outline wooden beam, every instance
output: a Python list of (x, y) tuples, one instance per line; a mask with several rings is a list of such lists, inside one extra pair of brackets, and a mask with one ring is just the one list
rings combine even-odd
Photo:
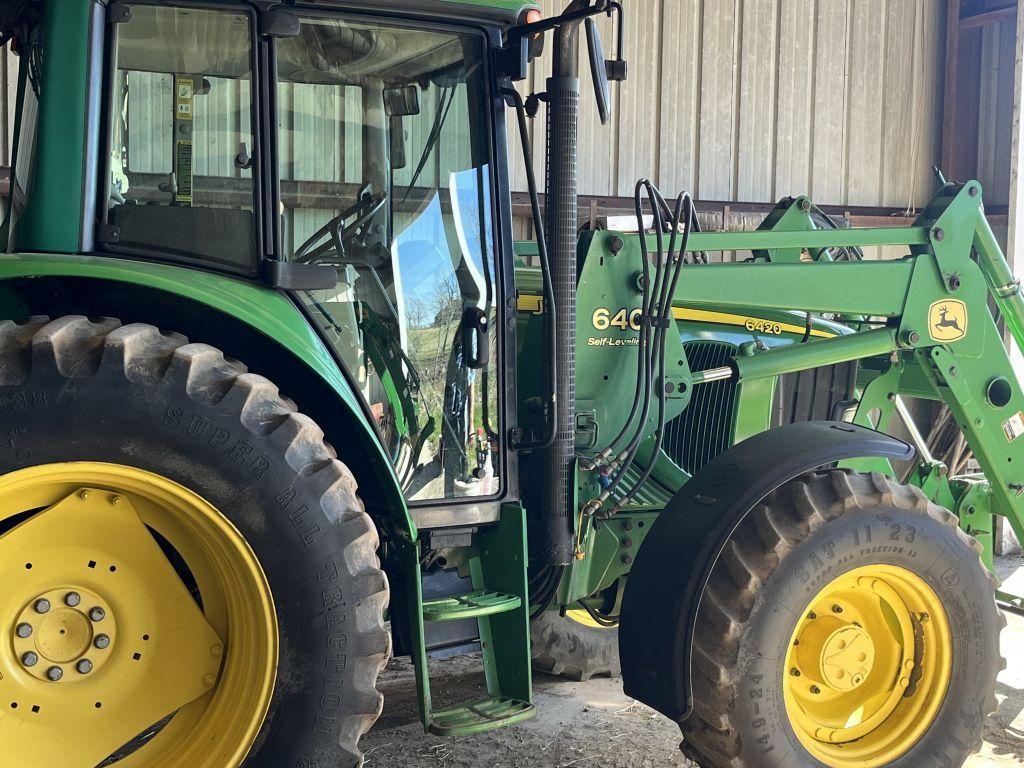
[(1006, 7), (983, 12), (973, 15), (964, 17), (959, 19), (959, 29), (964, 30), (978, 28), (1006, 21), (1015, 21), (1017, 16), (1017, 5), (1011, 5)]

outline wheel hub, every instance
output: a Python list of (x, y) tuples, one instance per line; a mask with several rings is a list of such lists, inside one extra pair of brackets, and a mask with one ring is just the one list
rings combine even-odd
[(94, 591), (80, 586), (57, 588), (35, 595), (29, 600), (15, 620), (11, 633), (15, 654), (24, 670), (33, 677), (44, 682), (66, 684), (82, 681), (100, 670), (111, 657), (117, 633), (117, 622), (109, 603)]
[(797, 654), (801, 673), (835, 691), (852, 691), (864, 683), (872, 671), (875, 659), (875, 647), (870, 635), (860, 626), (852, 622), (845, 622), (831, 616), (825, 616), (809, 622), (798, 637)]

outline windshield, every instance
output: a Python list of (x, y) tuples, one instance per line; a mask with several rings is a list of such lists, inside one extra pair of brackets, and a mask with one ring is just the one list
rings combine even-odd
[(493, 327), (494, 259), (488, 107), (484, 65), (485, 42), (480, 35), (404, 28), (335, 18), (304, 18), (299, 36), (278, 41), (279, 142), (284, 256), (292, 261), (331, 265), (339, 274), (337, 289), (300, 293), (368, 401), (411, 500), (491, 496), (498, 491), (496, 380), (487, 337)]

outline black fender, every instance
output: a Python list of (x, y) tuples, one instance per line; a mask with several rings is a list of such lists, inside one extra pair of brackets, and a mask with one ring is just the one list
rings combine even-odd
[(876, 457), (908, 461), (916, 453), (910, 445), (884, 434), (845, 422), (817, 421), (785, 425), (758, 434), (737, 444), (711, 461), (675, 494), (647, 534), (627, 579), (619, 629), (619, 644), (625, 693), (679, 722), (687, 718), (692, 710), (691, 659), (692, 640), (699, 606), (712, 570), (733, 532), (752, 508), (772, 491), (807, 471), (844, 459)]

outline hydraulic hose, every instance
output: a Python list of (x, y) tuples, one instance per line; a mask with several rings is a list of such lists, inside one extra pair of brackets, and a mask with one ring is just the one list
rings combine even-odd
[(525, 104), (520, 94), (513, 88), (503, 88), (500, 93), (514, 104), (517, 115), (533, 222), (538, 246), (538, 255), (541, 266), (544, 298), (547, 320), (549, 381), (550, 393), (546, 432), (543, 438), (533, 441), (524, 441), (517, 446), (522, 452), (549, 448), (555, 441), (557, 434), (556, 414), (558, 370), (556, 352), (558, 341), (558, 311), (552, 279), (551, 268), (533, 164), (533, 153), (529, 136)]

